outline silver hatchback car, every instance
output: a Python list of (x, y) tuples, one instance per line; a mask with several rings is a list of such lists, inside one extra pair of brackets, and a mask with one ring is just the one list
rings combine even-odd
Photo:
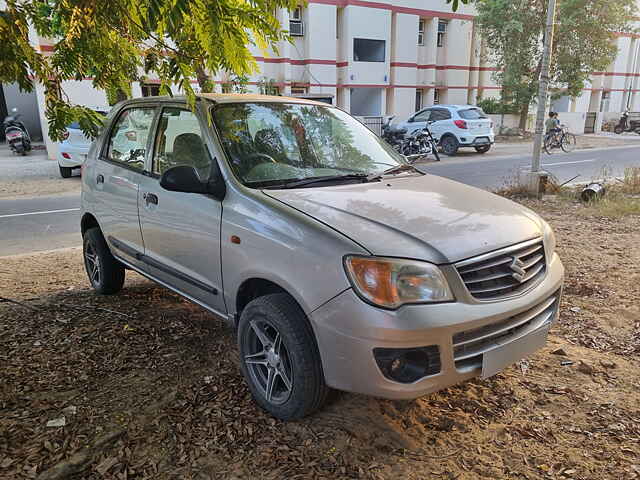
[(128, 101), (114, 107), (99, 138), (92, 145), (83, 172), (81, 229), (84, 241), (84, 262), (92, 285), (99, 293), (114, 294), (122, 288), (126, 269), (133, 269), (235, 324), (243, 374), (257, 403), (280, 419), (298, 419), (320, 408), (331, 388), (393, 399), (412, 399), (477, 376), (489, 377), (544, 345), (550, 325), (557, 320), (564, 270), (555, 250), (555, 236), (546, 222), (528, 209), (490, 193), (418, 171), (357, 120), (336, 107), (307, 100), (269, 96), (201, 94), (192, 111), (184, 99), (151, 97)]

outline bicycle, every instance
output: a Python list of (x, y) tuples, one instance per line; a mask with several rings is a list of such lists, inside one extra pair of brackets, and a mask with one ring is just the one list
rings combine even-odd
[(568, 131), (568, 128), (564, 125), (560, 125), (560, 132), (554, 131), (555, 132), (550, 132), (545, 135), (543, 147), (545, 152), (550, 155), (553, 149), (559, 148), (568, 153), (574, 150), (576, 146), (576, 136)]

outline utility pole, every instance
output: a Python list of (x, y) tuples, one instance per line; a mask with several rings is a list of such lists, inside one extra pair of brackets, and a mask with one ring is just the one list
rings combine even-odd
[(537, 195), (540, 193), (540, 185), (542, 173), (540, 166), (540, 158), (543, 139), (544, 125), (547, 98), (549, 83), (549, 74), (551, 54), (553, 43), (556, 4), (556, 0), (549, 0), (547, 11), (547, 20), (544, 41), (544, 45), (540, 76), (538, 98), (538, 104), (535, 129), (532, 164), (529, 180), (531, 192)]

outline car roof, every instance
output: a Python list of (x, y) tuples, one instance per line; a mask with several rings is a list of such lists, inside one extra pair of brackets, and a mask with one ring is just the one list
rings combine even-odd
[[(325, 106), (332, 106), (326, 103), (303, 98), (298, 98), (282, 96), (277, 96), (254, 94), (226, 93), (225, 94), (217, 93), (198, 93), (195, 98), (201, 98), (218, 104), (237, 103), (292, 103)], [(179, 96), (153, 96), (130, 99), (125, 101), (126, 104), (145, 103), (152, 101), (160, 103), (179, 102), (186, 101), (186, 96), (181, 95)]]
[(439, 108), (437, 107), (452, 109), (465, 109), (474, 108), (478, 109), (481, 108), (475, 105), (471, 105), (467, 104), (468, 105), (454, 104), (437, 104), (426, 108)]

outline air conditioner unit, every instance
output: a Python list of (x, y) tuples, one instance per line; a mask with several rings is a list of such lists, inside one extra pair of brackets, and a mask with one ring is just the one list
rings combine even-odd
[(291, 35), (294, 36), (303, 36), (304, 34), (304, 25), (302, 21), (298, 20), (290, 20), (289, 25), (289, 30)]

